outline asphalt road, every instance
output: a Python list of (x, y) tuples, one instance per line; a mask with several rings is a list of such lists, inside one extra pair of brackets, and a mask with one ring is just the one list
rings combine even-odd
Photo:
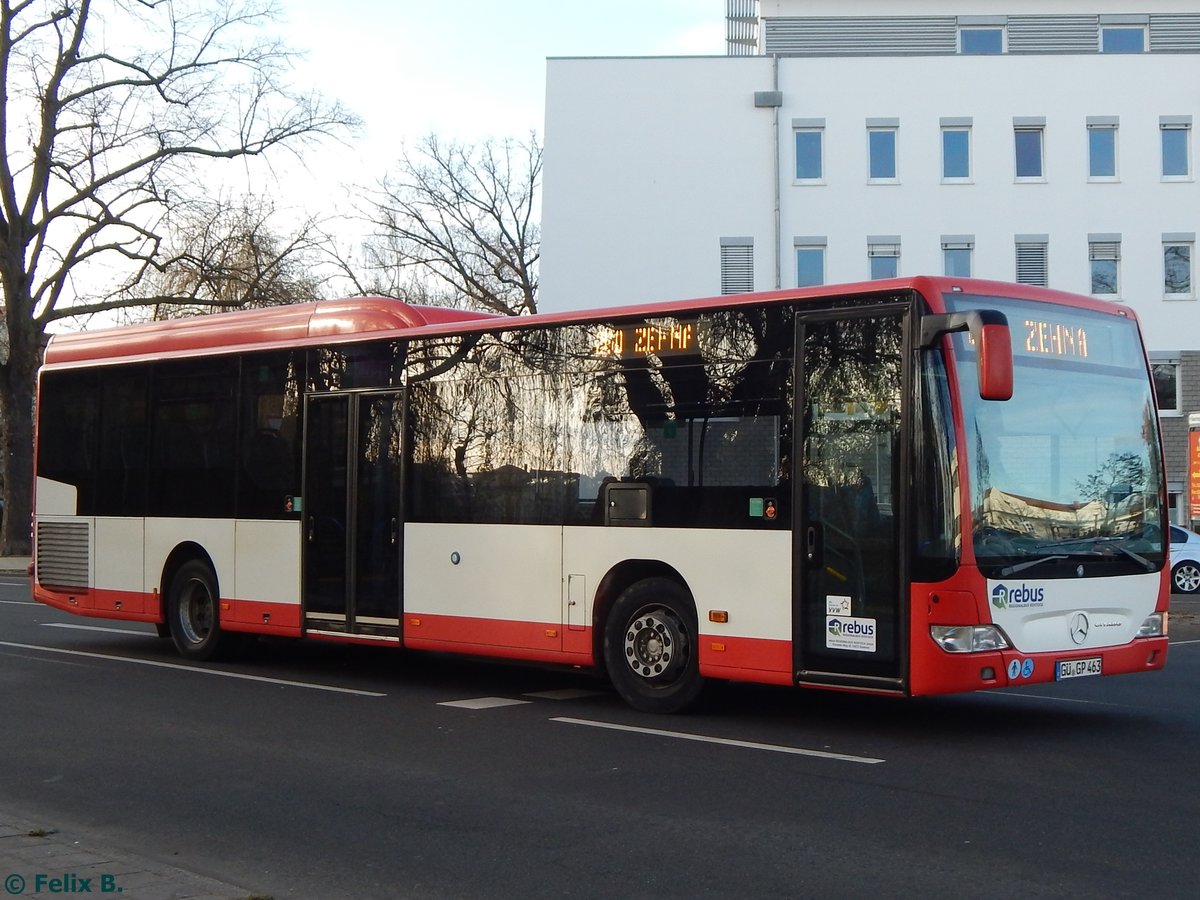
[(677, 717), (638, 715), (586, 675), (388, 651), (284, 642), (262, 643), (248, 660), (212, 666), (185, 664), (148, 627), (68, 616), (29, 602), (27, 582), (9, 577), (0, 589), (0, 810), (100, 837), (107, 843), (272, 897), (892, 897), (1194, 896), (1199, 800), (1195, 780), (1200, 734), (1200, 623), (1181, 609), (1164, 672), (945, 698), (898, 700), (729, 685), (714, 690), (699, 713)]

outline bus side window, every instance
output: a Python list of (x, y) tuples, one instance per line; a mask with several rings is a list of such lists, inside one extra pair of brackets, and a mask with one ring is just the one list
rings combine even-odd
[(300, 494), (299, 421), (301, 384), (304, 370), (304, 357), (299, 351), (248, 356), (244, 359), (242, 371), (238, 503), (238, 516), (244, 518), (284, 518), (292, 515), (288, 500)]

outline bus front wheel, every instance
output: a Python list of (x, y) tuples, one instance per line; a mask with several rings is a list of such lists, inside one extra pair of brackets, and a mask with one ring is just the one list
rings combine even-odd
[(167, 621), (171, 637), (178, 652), (186, 658), (201, 661), (217, 658), (229, 649), (231, 638), (236, 636), (225, 634), (220, 627), (217, 580), (210, 566), (199, 560), (190, 560), (180, 567), (171, 580), (168, 595)]
[(646, 712), (669, 713), (683, 711), (697, 700), (704, 685), (698, 666), (696, 617), (689, 596), (679, 584), (667, 578), (649, 578), (632, 584), (616, 599), (607, 621), (604, 640), (604, 657), (609, 677), (617, 691), (633, 708)]

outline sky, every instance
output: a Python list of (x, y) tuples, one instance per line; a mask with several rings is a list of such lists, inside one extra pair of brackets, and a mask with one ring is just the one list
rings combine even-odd
[[(313, 217), (340, 228), (343, 250), (357, 245), (354, 189), (371, 189), (393, 168), (405, 143), (414, 147), (431, 132), (446, 140), (476, 143), (489, 138), (525, 140), (531, 131), (543, 136), (546, 59), (551, 57), (724, 55), (725, 0), (275, 0), (279, 14), (277, 38), (299, 54), (291, 86), (300, 94), (313, 90), (339, 102), (362, 120), (362, 129), (342, 142), (326, 141), (304, 149), (299, 159), (284, 151), (262, 159), (247, 159), (212, 173), (208, 189), (234, 196), (246, 192), (272, 200), (278, 228)], [(102, 315), (85, 322), (70, 320), (62, 328), (97, 327), (114, 324), (111, 317)]]
[(282, 0), (284, 41), (306, 54), (296, 70), (296, 86), (310, 85), (329, 98), (338, 100), (363, 119), (363, 128), (351, 147), (327, 148), (313, 168), (380, 176), (397, 157), (400, 142), (415, 143), (428, 133), (472, 143), (487, 138), (526, 138), (531, 130), (543, 135), (546, 58), (564, 56), (724, 55), (724, 0), (335, 0)]

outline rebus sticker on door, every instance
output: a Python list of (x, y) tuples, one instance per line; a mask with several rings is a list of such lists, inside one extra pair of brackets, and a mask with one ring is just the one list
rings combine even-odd
[(877, 619), (840, 616), (827, 616), (826, 645), (827, 649), (846, 650), (875, 653), (876, 649)]

